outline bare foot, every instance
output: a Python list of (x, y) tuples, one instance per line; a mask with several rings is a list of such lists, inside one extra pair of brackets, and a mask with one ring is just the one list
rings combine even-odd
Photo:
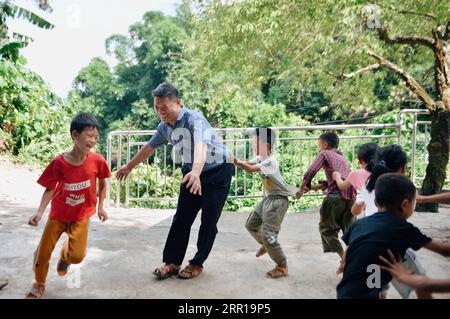
[(259, 257), (267, 253), (267, 251), (264, 246), (260, 246), (262, 247), (256, 252), (256, 257)]

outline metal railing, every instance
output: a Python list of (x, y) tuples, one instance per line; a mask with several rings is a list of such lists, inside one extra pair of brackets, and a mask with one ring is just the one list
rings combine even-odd
[[(345, 133), (340, 135), (341, 144), (340, 148), (350, 160), (352, 169), (356, 168), (357, 163), (355, 155), (356, 141), (365, 142), (374, 141), (380, 144), (395, 143), (402, 145), (402, 134), (410, 132), (411, 136), (411, 144), (410, 175), (413, 181), (423, 179), (422, 175), (416, 177), (418, 132), (424, 132), (420, 137), (420, 145), (427, 145), (429, 138), (428, 128), (430, 121), (418, 121), (418, 115), (429, 113), (425, 110), (408, 109), (400, 112), (396, 123), (362, 124), (328, 125), (316, 125), (285, 127), (272, 127), (278, 134), (276, 155), (279, 160), (281, 171), (288, 183), (294, 185), (299, 183), (302, 176), (318, 151), (317, 142), (318, 132), (333, 130)], [(114, 190), (114, 201), (117, 208), (120, 205), (123, 192), (125, 207), (131, 202), (146, 201), (176, 201), (181, 174), (175, 159), (176, 155), (171, 145), (165, 145), (156, 151), (154, 155), (134, 169), (132, 173), (126, 178), (123, 190), (120, 181), (115, 180), (115, 190), (110, 179), (107, 185), (107, 205), (109, 205)], [(107, 161), (111, 170), (118, 169), (129, 162), (132, 156), (147, 143), (148, 139), (154, 134), (155, 130), (143, 131), (114, 131), (109, 133), (107, 141)], [(252, 157), (252, 143), (253, 139), (249, 134), (254, 128), (224, 128), (215, 130), (222, 138), (226, 145), (234, 155), (246, 160)], [(249, 174), (242, 170), (236, 168), (234, 179), (229, 198), (234, 199), (254, 198), (263, 196), (261, 184), (254, 174), (249, 178)], [(412, 128), (407, 128), (405, 120), (408, 116), (412, 116)], [(427, 157), (420, 163), (426, 165)], [(319, 193), (308, 196), (323, 196)], [(421, 165), (420, 171), (425, 171)], [(421, 131), (420, 126), (425, 126)]]

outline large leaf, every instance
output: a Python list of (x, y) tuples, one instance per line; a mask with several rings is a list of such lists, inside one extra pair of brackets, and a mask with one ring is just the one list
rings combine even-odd
[(0, 42), (0, 57), (2, 57), (10, 60), (15, 61), (18, 59), (19, 55), (19, 49), (20, 49), (26, 46), (26, 42), (18, 41), (3, 41), (5, 42)]
[(54, 25), (43, 18), (32, 12), (24, 8), (18, 6), (9, 2), (6, 2), (6, 6), (7, 6), (9, 10), (4, 10), (9, 13), (10, 16), (16, 18), (21, 18), (26, 20), (34, 25), (44, 29), (51, 29), (55, 26)]
[(19, 33), (15, 33), (14, 31), (12, 38), (13, 36), (13, 39), (19, 42), (23, 42), (27, 43), (35, 41), (34, 40), (34, 39), (26, 35), (21, 34)]

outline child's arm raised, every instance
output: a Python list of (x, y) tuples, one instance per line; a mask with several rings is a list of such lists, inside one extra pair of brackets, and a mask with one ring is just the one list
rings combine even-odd
[(99, 179), (99, 194), (98, 211), (98, 215), (99, 219), (103, 222), (107, 220), (108, 218), (108, 216), (106, 212), (103, 207), (104, 200), (106, 196), (106, 179)]
[(233, 158), (234, 164), (236, 166), (241, 168), (250, 173), (262, 172), (261, 171), (261, 169), (255, 165), (250, 164), (239, 159), (235, 157)]
[(340, 190), (344, 190), (348, 189), (351, 185), (347, 180), (343, 180), (340, 173), (336, 171), (332, 174), (333, 179), (335, 180), (337, 185)]
[(46, 189), (43, 194), (37, 213), (33, 215), (29, 218), (28, 224), (32, 226), (38, 226), (38, 224), (42, 217), (44, 213), (46, 208), (51, 200), (54, 194), (54, 189)]
[(424, 247), (432, 251), (440, 254), (446, 257), (450, 257), (450, 244), (448, 243), (444, 243), (433, 239), (427, 244)]

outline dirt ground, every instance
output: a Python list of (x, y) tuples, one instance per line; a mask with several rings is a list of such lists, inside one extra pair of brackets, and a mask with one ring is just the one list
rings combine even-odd
[[(334, 273), (338, 264), (338, 256), (323, 253), (318, 228), (319, 215), (317, 208), (299, 213), (288, 213), (279, 237), (288, 258), (290, 276), (278, 280), (268, 279), (263, 276), (273, 265), (267, 256), (257, 259), (254, 255), (258, 246), (245, 230), (244, 226), (248, 213), (224, 213), (219, 223), (219, 232), (212, 252), (205, 265), (204, 273), (194, 280), (185, 281), (174, 278), (163, 281), (156, 281), (151, 273), (161, 262), (163, 248), (174, 211), (164, 210), (109, 208), (110, 220), (102, 224), (94, 216), (90, 228), (87, 256), (81, 264), (72, 266), (67, 277), (58, 277), (55, 270), (58, 253), (64, 238), (60, 240), (52, 257), (45, 298), (336, 298), (335, 288), (340, 279)], [(36, 211), (43, 189), (35, 183), (39, 174), (16, 166), (0, 156), (0, 282), (8, 280), (8, 285), (0, 290), (0, 298), (23, 298), (33, 281), (32, 256), (41, 235), (46, 217), (36, 229), (27, 225), (28, 217)], [(410, 221), (431, 237), (449, 242), (450, 236), (450, 206), (443, 206), (439, 214), (415, 213)], [(450, 278), (450, 260), (423, 249), (417, 253), (431, 278)], [(199, 224), (198, 219), (192, 228), (191, 239), (185, 262), (193, 256)], [(388, 294), (388, 298), (400, 298), (392, 287)], [(440, 294), (436, 298), (450, 298), (450, 294)]]

